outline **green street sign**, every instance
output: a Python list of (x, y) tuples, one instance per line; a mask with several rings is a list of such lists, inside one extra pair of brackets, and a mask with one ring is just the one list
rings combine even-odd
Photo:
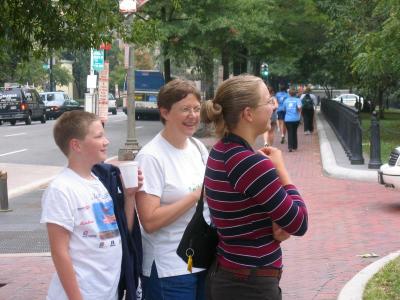
[(93, 49), (92, 52), (92, 66), (93, 70), (100, 71), (104, 69), (104, 51), (103, 49), (99, 50)]

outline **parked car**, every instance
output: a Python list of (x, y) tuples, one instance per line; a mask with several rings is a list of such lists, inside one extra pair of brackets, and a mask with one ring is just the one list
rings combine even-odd
[(59, 117), (64, 112), (70, 110), (77, 109), (81, 109), (78, 102), (69, 98), (68, 94), (64, 92), (41, 92), (40, 96), (46, 106), (47, 118), (50, 119), (55, 119)]
[(388, 187), (399, 188), (400, 188), (400, 146), (392, 150), (389, 159), (388, 163), (381, 166), (379, 171), (378, 172), (378, 182)]
[(118, 114), (117, 113), (117, 107), (116, 100), (112, 93), (109, 93), (108, 96), (108, 112), (110, 112), (114, 115)]
[(24, 121), (26, 125), (30, 125), (33, 120), (38, 120), (42, 123), (46, 123), (46, 108), (37, 91), (33, 88), (17, 86), (11, 86), (13, 87), (0, 88), (0, 122), (10, 122), (11, 125), (15, 125), (17, 121)]
[[(364, 104), (364, 98), (355, 94), (342, 94), (338, 96), (332, 99), (332, 100), (340, 102), (348, 106), (354, 107), (361, 110)], [(361, 105), (359, 108), (358, 105)]]

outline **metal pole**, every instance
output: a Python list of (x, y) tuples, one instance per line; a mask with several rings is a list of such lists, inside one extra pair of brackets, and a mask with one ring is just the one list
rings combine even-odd
[[(133, 160), (140, 149), (139, 143), (136, 138), (135, 110), (135, 100), (134, 95), (135, 91), (134, 56), (134, 48), (133, 44), (129, 44), (129, 63), (127, 73), (127, 139), (124, 146), (119, 149), (118, 156), (118, 160), (121, 161)], [(132, 26), (133, 16), (132, 14), (127, 22), (128, 26)]]
[(373, 111), (371, 119), (370, 136), (370, 162), (369, 160), (368, 168), (373, 169), (379, 169), (382, 164), (381, 159), (380, 138), (380, 129), (379, 122), (377, 118), (377, 112)]
[(8, 202), (8, 198), (7, 179), (7, 173), (2, 171), (0, 171), (0, 212), (8, 212), (12, 210), (10, 208), (9, 210)]

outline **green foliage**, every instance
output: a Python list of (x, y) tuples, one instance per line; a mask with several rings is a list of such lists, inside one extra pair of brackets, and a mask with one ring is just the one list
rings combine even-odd
[(0, 11), (0, 43), (8, 45), (13, 51), (24, 58), (28, 58), (31, 53), (40, 56), (52, 49), (58, 49), (62, 48), (75, 49), (95, 47), (99, 45), (102, 41), (110, 41), (113, 32), (118, 31), (122, 31), (122, 17), (118, 11), (118, 4), (116, 1), (104, 0), (88, 1), (80, 0), (59, 0), (41, 1), (19, 0), (3, 0)]
[(368, 282), (365, 290), (363, 296), (363, 300), (373, 300), (378, 299), (383, 300), (396, 299), (400, 299), (400, 258), (396, 258), (396, 259), (390, 262), (381, 270)]

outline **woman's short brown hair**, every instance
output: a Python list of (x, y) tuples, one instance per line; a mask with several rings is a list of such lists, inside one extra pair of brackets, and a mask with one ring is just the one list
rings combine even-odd
[[(160, 90), (157, 99), (157, 104), (159, 109), (164, 108), (169, 111), (171, 109), (172, 105), (180, 101), (190, 94), (193, 94), (198, 100), (200, 103), (201, 99), (200, 92), (192, 81), (180, 79), (174, 79), (163, 86)], [(163, 124), (165, 124), (165, 120), (161, 115), (161, 120)]]
[(201, 117), (203, 122), (208, 123), (213, 122), (217, 136), (221, 137), (232, 130), (235, 129), (240, 119), (240, 115), (243, 109), (247, 107), (256, 107), (260, 100), (260, 86), (264, 83), (261, 78), (251, 75), (246, 74), (229, 78), (223, 82), (218, 88), (214, 99), (206, 101), (202, 106)]

